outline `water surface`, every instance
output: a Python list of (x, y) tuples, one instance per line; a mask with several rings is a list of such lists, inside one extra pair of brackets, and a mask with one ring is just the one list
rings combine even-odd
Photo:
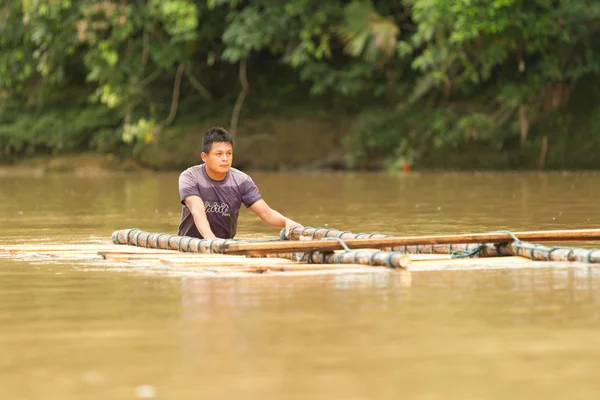
[[(199, 276), (193, 271), (127, 267), (96, 262), (59, 262), (37, 258), (21, 259), (0, 258), (0, 399), (122, 399), (141, 398), (188, 399), (208, 398), (349, 399), (496, 399), (515, 398), (596, 399), (600, 386), (595, 375), (600, 363), (599, 267), (429, 271), (355, 275), (317, 275), (229, 278)], [(523, 230), (599, 227), (600, 175), (593, 173), (424, 173), (404, 175), (372, 173), (255, 173), (253, 177), (267, 203), (304, 225), (332, 227), (355, 232), (379, 232), (401, 235), (465, 233), (502, 229)], [(75, 175), (0, 176), (0, 244), (107, 242), (113, 230), (137, 227), (152, 232), (174, 233), (179, 219), (177, 174), (160, 174), (79, 176)], [(274, 238), (279, 234), (248, 211), (242, 209), (238, 238)], [(600, 247), (599, 243), (577, 243), (582, 246)]]

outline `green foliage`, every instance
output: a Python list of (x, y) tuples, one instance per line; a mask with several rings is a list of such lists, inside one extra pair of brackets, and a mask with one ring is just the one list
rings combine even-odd
[[(555, 129), (564, 148), (569, 143), (596, 146), (600, 132), (597, 124), (590, 123), (591, 131), (583, 136), (570, 135), (576, 110), (573, 92), (600, 77), (600, 2), (593, 0), (402, 0), (395, 2), (379, 0), (248, 0), (129, 0), (16, 0), (0, 4), (0, 147), (5, 154), (93, 147), (107, 149), (120, 144), (131, 149), (131, 143), (155, 143), (166, 127), (216, 114), (228, 120), (241, 87), (239, 62), (246, 66), (250, 90), (241, 115), (248, 113), (280, 112), (286, 106), (314, 103), (315, 111), (357, 116), (348, 137), (352, 166), (398, 165), (398, 160), (417, 163), (433, 151), (460, 148), (473, 142), (500, 149), (524, 149), (539, 141), (540, 132)], [(598, 111), (589, 109), (587, 117)], [(74, 97), (60, 95), (73, 92)]]
[(354, 57), (358, 57), (362, 56), (367, 61), (371, 63), (375, 63), (381, 59), (387, 59), (394, 55), (396, 49), (399, 28), (391, 17), (385, 18), (378, 14), (373, 5), (369, 0), (355, 0), (345, 8), (345, 19), (344, 24), (340, 29), (342, 38), (346, 44), (345, 51)]
[(59, 154), (63, 152), (78, 148), (86, 148), (94, 139), (97, 133), (103, 135), (106, 128), (114, 131), (118, 120), (110, 110), (103, 106), (87, 107), (74, 107), (68, 110), (50, 110), (38, 114), (22, 115), (8, 120), (4, 119), (0, 125), (0, 152), (5, 155), (16, 154), (33, 154), (39, 151), (50, 151), (54, 154)]
[(542, 117), (549, 108), (557, 109), (568, 99), (567, 93), (556, 93), (551, 108), (546, 104), (554, 89), (561, 91), (587, 75), (598, 72), (600, 67), (600, 57), (594, 49), (599, 47), (598, 24), (600, 17), (600, 3), (586, 0), (538, 1), (514, 0), (486, 0), (482, 2), (439, 0), (414, 1), (413, 8), (413, 18), (419, 27), (411, 41), (418, 54), (412, 61), (412, 67), (422, 73), (415, 86), (411, 100), (415, 102), (438, 89), (447, 97), (455, 94), (472, 96), (487, 90), (490, 94), (490, 108), (508, 109), (514, 111), (523, 104), (528, 108), (527, 119), (533, 121)]
[(198, 7), (192, 2), (184, 0), (174, 0), (170, 1), (158, 0), (151, 0), (149, 5), (150, 9), (150, 15), (163, 24), (165, 32), (171, 37), (171, 43), (185, 42), (196, 38), (196, 32), (198, 24)]

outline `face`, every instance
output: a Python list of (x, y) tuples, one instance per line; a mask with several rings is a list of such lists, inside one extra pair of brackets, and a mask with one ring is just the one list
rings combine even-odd
[(202, 152), (201, 156), (207, 167), (211, 172), (218, 174), (226, 174), (231, 167), (232, 161), (232, 144), (225, 142), (214, 142), (211, 147), (208, 154)]

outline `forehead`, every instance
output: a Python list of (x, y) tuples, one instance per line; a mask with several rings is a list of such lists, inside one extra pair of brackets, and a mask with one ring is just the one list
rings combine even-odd
[(225, 142), (214, 142), (211, 147), (209, 151), (209, 153), (218, 152), (224, 152), (231, 151), (232, 147), (231, 143)]

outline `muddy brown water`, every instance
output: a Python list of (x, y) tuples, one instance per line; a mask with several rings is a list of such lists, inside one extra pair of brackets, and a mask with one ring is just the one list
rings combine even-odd
[[(265, 399), (507, 399), (596, 399), (600, 390), (597, 369), (600, 365), (600, 267), (513, 268), (417, 271), (368, 274), (225, 277), (198, 275), (191, 269), (168, 270), (92, 262), (0, 257), (0, 399)], [(409, 174), (359, 173), (252, 173), (267, 203), (305, 225), (333, 227), (349, 231), (415, 235), (480, 232), (500, 229), (521, 230), (600, 227), (600, 173), (436, 173)], [(4, 174), (0, 179), (0, 244), (106, 242), (114, 230), (134, 227), (153, 232), (174, 233), (179, 219), (177, 174), (162, 174), (80, 176), (71, 174), (33, 176)], [(248, 210), (242, 210), (238, 238), (276, 238), (279, 229), (267, 227)], [(599, 243), (578, 243), (582, 246), (600, 247)]]

